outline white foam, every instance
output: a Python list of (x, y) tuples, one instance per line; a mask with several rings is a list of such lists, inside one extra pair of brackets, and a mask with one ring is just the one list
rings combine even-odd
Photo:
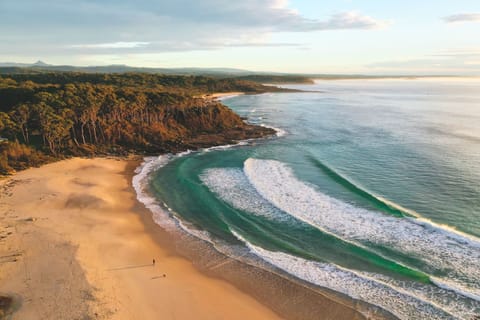
[(202, 148), (202, 152), (208, 152), (220, 150), (225, 150), (230, 149), (234, 147), (244, 146), (249, 144), (250, 139), (248, 140), (242, 140), (235, 144), (231, 144), (216, 146), (203, 149)]
[[(221, 199), (236, 208), (268, 219), (281, 220), (285, 223), (295, 223), (291, 216), (280, 210), (263, 198), (258, 193), (249, 182), (245, 175), (239, 169), (231, 168), (215, 168), (205, 170), (200, 177), (204, 184)], [(403, 292), (408, 295), (418, 297), (422, 300), (438, 307), (461, 318), (465, 315), (473, 314), (473, 309), (480, 310), (480, 304), (476, 301), (465, 298), (465, 294), (453, 292), (451, 288), (445, 288), (444, 285), (435, 286), (422, 284), (411, 281), (400, 281), (374, 274), (370, 274), (369, 277), (376, 281), (375, 279), (388, 283), (394, 290)], [(440, 282), (436, 278), (435, 283)]]
[(276, 131), (276, 136), (278, 137), (282, 137), (286, 135), (287, 135), (287, 131), (286, 131), (283, 129), (271, 126), (264, 124), (260, 124), (260, 126), (267, 128), (268, 128), (272, 129)]
[(433, 226), (426, 226), (424, 222), (413, 219), (398, 218), (356, 207), (328, 196), (320, 192), (313, 187), (297, 179), (289, 168), (280, 161), (249, 159), (245, 162), (244, 169), (245, 175), (260, 195), (281, 210), (324, 231), (335, 235), (346, 241), (368, 246), (370, 243), (392, 249), (422, 261), (427, 269), (426, 273), (443, 274), (449, 285), (471, 297), (480, 300), (480, 248), (479, 243), (472, 240)]
[(169, 232), (174, 232), (180, 229), (197, 238), (210, 243), (219, 251), (229, 255), (233, 255), (230, 249), (225, 245), (213, 240), (207, 231), (200, 230), (188, 223), (180, 219), (170, 207), (165, 203), (160, 201), (151, 195), (149, 189), (152, 173), (158, 170), (172, 160), (192, 154), (194, 152), (206, 152), (227, 150), (235, 147), (247, 145), (252, 139), (247, 139), (234, 144), (215, 146), (195, 151), (189, 150), (175, 154), (166, 154), (155, 157), (145, 157), (141, 165), (134, 170), (136, 174), (132, 179), (132, 184), (136, 192), (138, 201), (145, 205), (145, 207), (151, 211), (154, 222)]
[[(472, 235), (467, 234), (458, 230), (454, 227), (443, 224), (436, 223), (433, 221), (424, 217), (417, 212), (404, 207), (398, 204), (388, 200), (383, 197), (374, 194), (370, 194), (374, 197), (387, 205), (400, 211), (408, 214), (413, 217), (414, 217), (413, 222), (418, 224), (422, 224), (426, 227), (433, 227), (438, 229), (442, 229), (449, 232), (451, 237), (458, 237), (457, 239), (460, 241), (465, 241), (467, 238), (472, 246), (480, 246), (480, 243), (478, 238)], [(343, 177), (342, 178), (348, 181), (349, 180)]]
[(171, 159), (185, 156), (190, 154), (195, 151), (190, 150), (187, 150), (182, 152), (175, 154), (177, 155), (171, 155), (170, 157)]
[(425, 301), (428, 301), (434, 305), (439, 307), (451, 314), (463, 319), (470, 319), (475, 315), (480, 313), (480, 302), (469, 297), (465, 298), (464, 293), (460, 293), (447, 286), (440, 284), (434, 278), (432, 282), (436, 285), (427, 285), (417, 282), (394, 279), (384, 275), (369, 273), (370, 277), (387, 284), (392, 287), (398, 290), (403, 290), (409, 292), (410, 295), (413, 295)]
[(152, 173), (165, 165), (171, 160), (172, 156), (170, 155), (162, 155), (158, 157), (148, 157), (144, 158), (144, 162), (135, 170), (136, 175), (132, 178), (132, 184), (136, 192), (138, 200), (145, 205), (145, 207), (151, 211), (155, 222), (166, 230), (171, 232), (176, 230), (177, 228), (176, 224), (169, 214), (158, 200), (151, 196), (148, 190), (151, 174)]
[[(141, 165), (134, 170), (136, 174), (132, 179), (132, 184), (136, 192), (138, 200), (145, 205), (145, 207), (152, 211), (155, 222), (161, 226), (168, 230), (173, 230), (174, 225), (179, 226), (172, 218), (170, 214), (166, 213), (164, 208), (168, 208), (168, 211), (173, 211), (164, 203), (160, 204), (157, 199), (152, 196), (148, 190), (151, 177), (151, 174), (167, 164), (169, 162), (177, 158), (189, 155), (196, 151), (187, 150), (176, 154), (166, 154), (155, 157), (145, 157)], [(223, 145), (201, 149), (201, 152), (207, 152), (225, 150), (235, 147), (247, 145), (252, 139), (242, 140), (235, 144)]]
[[(206, 231), (198, 229), (189, 223), (180, 219), (173, 209), (169, 207), (166, 203), (161, 202), (151, 195), (148, 189), (152, 177), (152, 173), (164, 166), (169, 162), (175, 159), (192, 153), (192, 151), (186, 151), (175, 155), (169, 154), (156, 157), (148, 157), (144, 158), (144, 162), (135, 170), (136, 175), (132, 178), (132, 184), (137, 194), (137, 199), (146, 206), (145, 207), (151, 211), (154, 222), (167, 231), (175, 234), (179, 229), (196, 238), (211, 244), (216, 250), (225, 254), (231, 257), (236, 257), (241, 255), (239, 248), (234, 248), (220, 241), (214, 241), (210, 234)], [(222, 146), (225, 148), (212, 147), (204, 150), (209, 152), (209, 149), (222, 150), (233, 146)]]
[(236, 97), (243, 95), (245, 94), (241, 93), (232, 93), (232, 94), (220, 96), (215, 99), (218, 101), (223, 101)]
[(396, 316), (401, 319), (452, 319), (461, 318), (465, 315), (471, 315), (470, 310), (459, 310), (457, 315), (451, 314), (444, 310), (433, 302), (424, 300), (420, 297), (416, 297), (410, 292), (403, 288), (395, 286), (381, 279), (374, 279), (375, 275), (356, 272), (328, 263), (324, 263), (307, 260), (280, 252), (273, 252), (254, 245), (250, 243), (237, 233), (233, 231), (232, 232), (238, 239), (243, 241), (254, 254), (278, 268), (305, 281), (342, 293), (354, 299), (360, 300), (387, 310)]
[(294, 220), (289, 215), (276, 208), (260, 196), (250, 183), (244, 174), (240, 169), (231, 168), (227, 169), (220, 169), (214, 168), (205, 170), (200, 176), (201, 181), (222, 200), (237, 208), (271, 220), (290, 221)]
[[(246, 242), (252, 253), (271, 264), (306, 281), (346, 294), (352, 297), (386, 309), (401, 318), (422, 317), (432, 319), (443, 319), (455, 317), (464, 318), (478, 312), (479, 306), (472, 303), (468, 309), (463, 300), (456, 304), (445, 302), (461, 300), (463, 298), (452, 297), (455, 294), (448, 290), (409, 282), (402, 282), (380, 275), (361, 273), (346, 269), (333, 265), (310, 261), (282, 253), (267, 251)], [(254, 188), (245, 174), (238, 169), (208, 169), (200, 177), (202, 181), (206, 185), (222, 199), (243, 210), (255, 213), (268, 219), (285, 220), (293, 219), (289, 215), (275, 207), (268, 201), (259, 196), (258, 189)], [(213, 240), (208, 232), (197, 229), (191, 225), (179, 219), (173, 214), (173, 210), (149, 195), (147, 188), (151, 174), (173, 159), (189, 153), (175, 156), (166, 155), (155, 158), (146, 158), (144, 162), (136, 171), (137, 175), (132, 180), (139, 199), (148, 208), (154, 213), (154, 219), (156, 223), (168, 230), (173, 230), (179, 227), (187, 233), (212, 244), (217, 250), (235, 258), (248, 259), (240, 248), (233, 247), (225, 243)], [(242, 241), (246, 240), (235, 234)], [(439, 294), (438, 290), (444, 290)]]

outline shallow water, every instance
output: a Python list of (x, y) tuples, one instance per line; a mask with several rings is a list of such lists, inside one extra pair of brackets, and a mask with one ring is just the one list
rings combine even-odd
[(215, 244), (230, 255), (239, 247), (249, 251), (257, 258), (302, 280), (331, 289), (390, 311), (399, 318), (468, 319), (480, 314), (480, 122), (480, 81), (464, 80), (422, 80), (320, 81), (312, 86), (294, 86), (303, 89), (323, 91), (319, 93), (282, 93), (235, 97), (223, 101), (250, 122), (281, 128), (286, 134), (281, 137), (230, 148), (217, 148), (171, 158), (152, 174), (151, 191), (171, 210), (163, 217), (174, 216), (190, 232)]

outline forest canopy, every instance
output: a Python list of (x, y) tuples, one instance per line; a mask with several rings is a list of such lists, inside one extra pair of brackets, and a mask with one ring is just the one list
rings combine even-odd
[(0, 75), (0, 173), (4, 174), (13, 169), (19, 169), (71, 155), (82, 155), (175, 152), (181, 150), (226, 143), (245, 138), (260, 137), (273, 132), (268, 129), (245, 124), (240, 117), (216, 100), (203, 98), (199, 96), (217, 92), (242, 91), (248, 93), (258, 93), (282, 90), (277, 88), (237, 79), (217, 79), (200, 76), (181, 76), (131, 73), (125, 74), (95, 74), (59, 72), (55, 73), (17, 74)]

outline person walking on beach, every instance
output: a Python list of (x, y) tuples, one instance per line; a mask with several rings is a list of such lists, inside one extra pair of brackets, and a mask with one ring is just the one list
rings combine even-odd
[(152, 266), (155, 266), (155, 259), (153, 259), (152, 262)]

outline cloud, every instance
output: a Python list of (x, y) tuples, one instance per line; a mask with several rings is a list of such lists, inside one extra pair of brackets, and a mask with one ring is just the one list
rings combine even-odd
[(151, 42), (114, 42), (112, 43), (107, 43), (89, 44), (71, 45), (71, 48), (77, 48), (96, 49), (119, 49), (136, 48), (148, 46)]
[(388, 23), (357, 12), (335, 13), (329, 16), (320, 16), (314, 19), (306, 17), (296, 10), (290, 7), (287, 0), (250, 0), (236, 1), (214, 0), (92, 0), (49, 0), (47, 5), (37, 0), (0, 1), (0, 42), (4, 45), (1, 53), (14, 55), (23, 52), (38, 52), (38, 54), (71, 54), (77, 52), (84, 54), (89, 51), (93, 53), (121, 50), (125, 52), (140, 52), (144, 53), (176, 51), (213, 50), (228, 47), (291, 47), (302, 46), (306, 44), (282, 43), (271, 43), (270, 39), (274, 33), (311, 32), (333, 30), (366, 30), (384, 27)]
[(480, 22), (480, 13), (463, 13), (459, 14), (456, 14), (444, 17), (443, 16), (443, 20), (447, 23), (451, 23), (468, 22)]
[(312, 22), (312, 30), (321, 30), (356, 29), (375, 29), (382, 28), (390, 24), (387, 22), (375, 20), (374, 18), (360, 14), (356, 12), (347, 12), (333, 15), (326, 21), (320, 21)]

